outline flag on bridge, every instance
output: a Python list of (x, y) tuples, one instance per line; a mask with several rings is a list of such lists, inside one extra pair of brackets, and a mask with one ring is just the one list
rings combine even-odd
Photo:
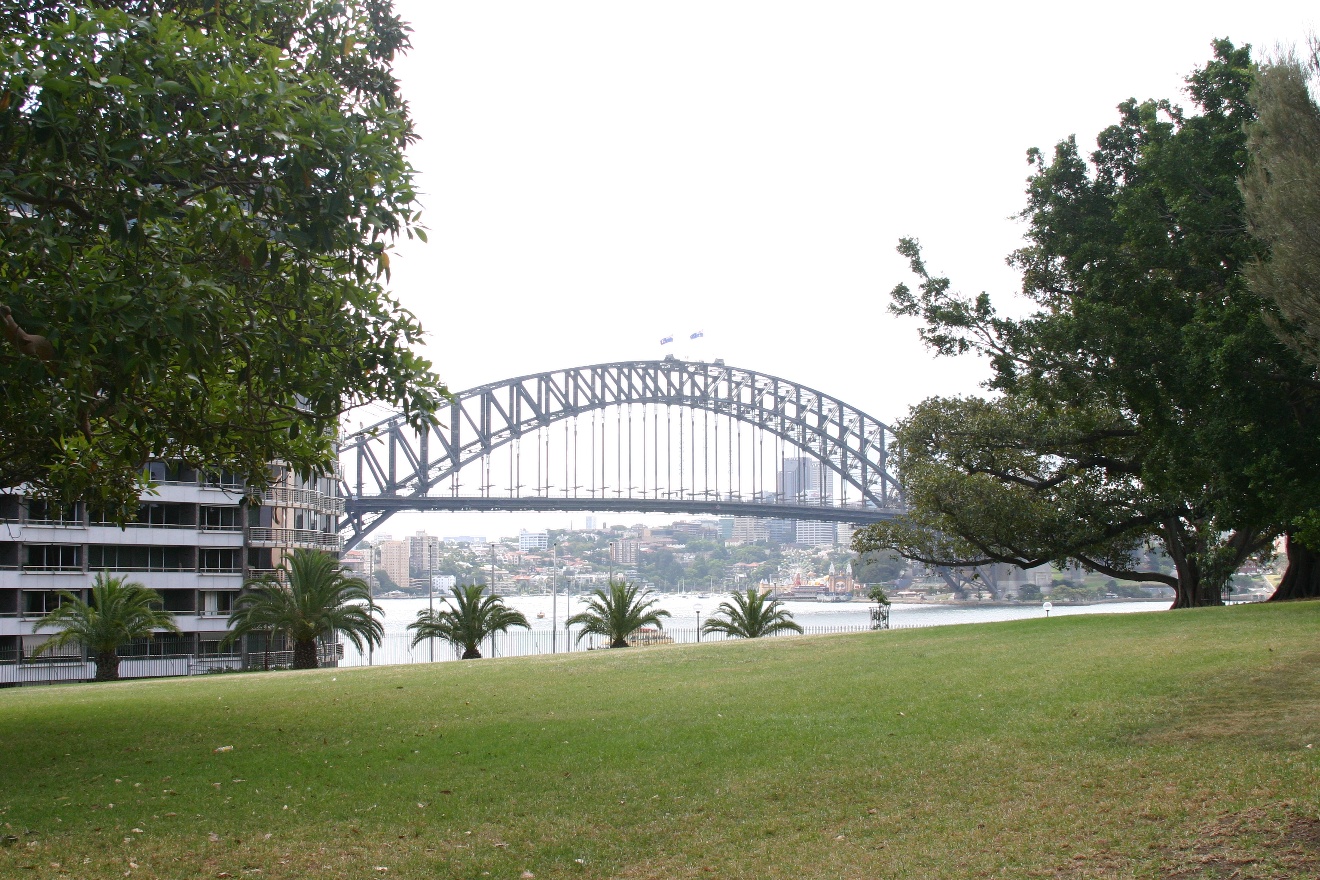
[(674, 337), (671, 335), (663, 337), (660, 341), (660, 345), (663, 345), (671, 343), (674, 341)]
[(704, 337), (704, 331), (699, 330), (695, 332), (690, 335), (690, 339), (694, 340), (700, 338)]

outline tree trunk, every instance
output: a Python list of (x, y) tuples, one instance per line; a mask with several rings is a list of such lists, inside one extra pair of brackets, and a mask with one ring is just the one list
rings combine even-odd
[(460, 659), (466, 660), (471, 659), (481, 659), (483, 656), (476, 645), (466, 646)]
[(625, 648), (629, 647), (629, 643), (624, 639), (620, 638), (615, 640), (610, 643), (610, 648)]
[(94, 681), (119, 681), (119, 658), (116, 652), (112, 650), (97, 652), (95, 657), (96, 671)]
[(1286, 539), (1288, 565), (1278, 587), (1268, 601), (1281, 601), (1320, 597), (1320, 553), (1305, 545), (1288, 532)]
[[(1174, 561), (1178, 578), (1172, 609), (1223, 605), (1222, 584), (1214, 582), (1204, 576), (1197, 554), (1198, 545), (1192, 544), (1190, 548), (1183, 542), (1181, 530), (1167, 528), (1164, 535), (1166, 551)], [(1177, 535), (1178, 539), (1170, 540), (1170, 534)]]
[(315, 639), (300, 639), (295, 641), (293, 656), (293, 669), (314, 669), (318, 668), (317, 644)]

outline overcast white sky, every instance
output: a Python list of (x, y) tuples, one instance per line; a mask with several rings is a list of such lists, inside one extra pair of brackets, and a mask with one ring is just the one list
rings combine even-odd
[[(1182, 79), (1210, 57), (1210, 40), (1222, 36), (1265, 50), (1300, 42), (1318, 23), (1314, 4), (1298, 2), (1146, 2), (1007, 4), (839, 2), (535, 2), (395, 0), (414, 30), (412, 51), (396, 64), (421, 140), (413, 150), (431, 243), (404, 242), (395, 254), (391, 290), (429, 330), (427, 353), (453, 389), (557, 367), (662, 356), (659, 338), (704, 330), (704, 347), (690, 354), (775, 374), (820, 388), (890, 423), (925, 396), (975, 392), (984, 368), (974, 361), (932, 360), (919, 345), (914, 324), (887, 315), (887, 291), (910, 276), (893, 247), (901, 235), (920, 238), (932, 269), (951, 276), (958, 288), (1010, 295), (1017, 283), (1003, 259), (1020, 241), (1026, 150), (1075, 134), (1087, 148), (1125, 97), (1184, 97)], [(399, 515), (381, 531), (491, 534), (567, 524), (568, 516)]]

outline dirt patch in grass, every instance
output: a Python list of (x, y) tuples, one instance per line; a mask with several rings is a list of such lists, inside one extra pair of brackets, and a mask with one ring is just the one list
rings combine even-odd
[(1256, 748), (1292, 750), (1310, 747), (1320, 749), (1320, 657), (1320, 650), (1291, 655), (1265, 668), (1231, 674), (1210, 682), (1196, 692), (1179, 701), (1174, 712), (1159, 721), (1137, 739), (1145, 745), (1181, 745), (1215, 739), (1235, 739), (1249, 743)]
[(1071, 861), (1057, 868), (1051, 876), (1060, 880), (1105, 880), (1136, 877), (1156, 877), (1160, 880), (1295, 880), (1320, 876), (1320, 818), (1303, 814), (1293, 802), (1283, 802), (1221, 816), (1199, 827), (1180, 844), (1156, 848), (1149, 858), (1134, 857), (1105, 849), (1075, 854)]
[(1285, 803), (1273, 808), (1254, 808), (1221, 818), (1205, 826), (1193, 840), (1183, 846), (1171, 849), (1164, 857), (1161, 876), (1170, 880), (1217, 880), (1221, 878), (1239, 880), (1288, 880), (1305, 877), (1320, 877), (1320, 819), (1299, 814), (1291, 803)]

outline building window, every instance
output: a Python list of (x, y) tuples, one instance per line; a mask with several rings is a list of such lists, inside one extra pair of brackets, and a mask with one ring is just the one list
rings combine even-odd
[(22, 591), (22, 616), (28, 617), (43, 616), (57, 609), (64, 600), (58, 591)]
[(61, 504), (39, 499), (29, 499), (27, 521), (36, 524), (68, 526), (82, 526), (82, 504), (77, 502), (66, 504)]
[(232, 591), (209, 591), (202, 591), (200, 595), (201, 599), (200, 613), (204, 616), (226, 616), (232, 613), (233, 603), (238, 594)]
[(193, 511), (190, 505), (151, 502), (140, 504), (136, 522), (140, 525), (164, 527), (191, 527), (193, 523)]
[(199, 570), (206, 573), (241, 573), (242, 567), (241, 550), (232, 548), (204, 548), (199, 551)]
[(56, 544), (29, 544), (24, 546), (24, 569), (31, 571), (81, 571), (81, 561), (82, 549), (81, 545)]
[(168, 546), (90, 545), (88, 549), (89, 569), (96, 571), (183, 571), (191, 569), (193, 548)]
[(242, 529), (241, 516), (241, 508), (237, 506), (202, 506), (201, 511), (201, 522), (203, 530), (224, 531), (237, 531)]

